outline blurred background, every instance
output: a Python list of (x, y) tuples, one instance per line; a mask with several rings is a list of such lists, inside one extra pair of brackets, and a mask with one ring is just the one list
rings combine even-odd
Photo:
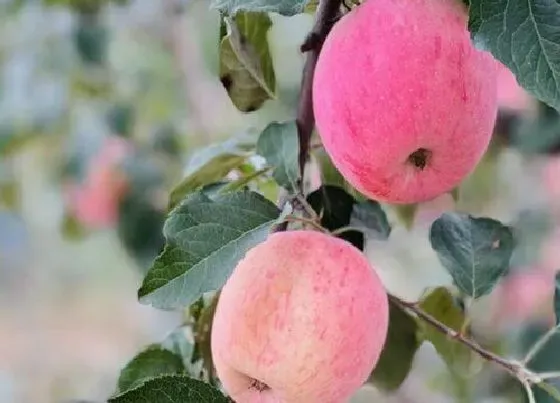
[[(0, 403), (103, 402), (114, 390), (119, 371), (140, 348), (163, 339), (182, 321), (180, 313), (164, 312), (139, 304), (136, 293), (144, 273), (163, 246), (161, 231), (170, 190), (178, 183), (200, 148), (267, 125), (271, 120), (293, 119), (304, 59), (298, 50), (314, 19), (310, 13), (288, 18), (273, 15), (268, 39), (276, 76), (277, 99), (268, 101), (257, 112), (241, 113), (232, 103), (219, 77), (220, 17), (208, 8), (208, 1), (102, 0), (0, 0)], [(501, 112), (492, 146), (474, 174), (464, 182), (456, 202), (449, 194), (418, 207), (410, 225), (396, 226), (388, 244), (368, 243), (367, 252), (392, 292), (416, 299), (426, 287), (450, 284), (427, 240), (430, 223), (444, 211), (456, 209), (497, 218), (514, 226), (519, 239), (510, 274), (490, 296), (472, 307), (476, 335), (507, 355), (521, 352), (552, 323), (553, 276), (560, 267), (560, 160), (560, 121), (557, 113), (532, 99), (504, 69), (499, 86)], [(522, 391), (499, 371), (475, 375), (446, 378), (444, 366), (427, 344), (413, 363), (415, 369), (399, 392), (389, 398), (367, 386), (356, 401), (418, 402), (489, 401), (522, 401)], [(554, 339), (533, 365), (552, 371), (560, 360), (560, 340)], [(393, 218), (401, 221), (406, 211), (394, 211)]]

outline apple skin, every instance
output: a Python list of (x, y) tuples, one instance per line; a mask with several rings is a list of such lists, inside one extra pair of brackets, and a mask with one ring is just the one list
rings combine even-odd
[(367, 0), (340, 20), (327, 37), (317, 62), (313, 85), (313, 102), (317, 128), (326, 150), (341, 173), (355, 188), (370, 198), (390, 203), (414, 203), (429, 200), (456, 187), (477, 165), (488, 146), (497, 114), (497, 63), (491, 54), (474, 48), (467, 30), (467, 12), (459, 0)]
[(251, 249), (239, 263), (221, 291), (213, 323), (211, 337), (212, 354), (217, 373), (226, 391), (236, 403), (344, 403), (364, 383), (375, 366), (384, 345), (388, 328), (388, 298), (381, 281), (362, 253), (346, 241), (316, 231), (298, 230), (271, 234), (264, 242)]

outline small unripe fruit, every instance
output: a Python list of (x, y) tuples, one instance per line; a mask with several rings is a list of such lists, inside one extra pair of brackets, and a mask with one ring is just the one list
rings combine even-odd
[(388, 299), (380, 280), (362, 253), (346, 241), (318, 232), (302, 230), (276, 233), (269, 236), (267, 240), (250, 250), (237, 266), (221, 292), (213, 322), (211, 341), (213, 359), (218, 376), (229, 395), (238, 403), (345, 403), (365, 381), (377, 362), (386, 338), (388, 327)]
[(497, 111), (497, 63), (490, 53), (474, 49), (467, 28), (467, 11), (459, 0), (366, 0), (337, 23), (326, 39), (316, 67), (313, 86), (313, 101), (318, 131), (326, 150), (343, 176), (362, 193), (371, 198), (392, 203), (413, 203), (429, 200), (456, 187), (475, 167), (489, 144)]

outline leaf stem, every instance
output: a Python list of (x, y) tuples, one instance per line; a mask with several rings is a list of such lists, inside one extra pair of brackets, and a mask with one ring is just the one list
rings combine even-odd
[(550, 329), (546, 334), (545, 334), (534, 344), (525, 357), (522, 362), (526, 366), (542, 349), (551, 338), (557, 333), (560, 328), (560, 324)]
[(287, 222), (298, 222), (310, 225), (322, 232), (328, 234), (329, 232), (326, 228), (322, 227), (319, 223), (312, 219), (306, 218), (304, 217), (288, 216), (283, 219)]
[(358, 231), (363, 233), (363, 228), (347, 226), (348, 227), (342, 227), (335, 230), (331, 231), (331, 234), (336, 235), (342, 234), (342, 233), (350, 231)]

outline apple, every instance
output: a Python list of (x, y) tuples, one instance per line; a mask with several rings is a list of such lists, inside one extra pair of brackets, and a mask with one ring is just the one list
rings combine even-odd
[(65, 190), (65, 195), (71, 211), (80, 223), (90, 228), (105, 228), (114, 225), (118, 218), (118, 202), (128, 187), (125, 175), (117, 167), (132, 150), (131, 144), (125, 139), (118, 137), (108, 137), (104, 142), (98, 154), (95, 155), (89, 163), (85, 181), (81, 184), (70, 183)]
[(359, 191), (370, 198), (390, 203), (414, 203), (429, 200), (454, 188), (475, 168), (489, 145), (497, 113), (497, 62), (490, 53), (476, 49), (471, 41), (467, 26), (467, 12), (460, 0), (367, 0), (340, 20), (327, 37), (317, 62), (313, 85), (313, 103), (318, 131), (327, 152), (343, 176)]
[(363, 254), (350, 243), (323, 233), (306, 230), (272, 233), (265, 241), (250, 250), (237, 266), (221, 291), (212, 327), (211, 340), (212, 354), (217, 374), (227, 392), (236, 403), (346, 403), (353, 393), (364, 383), (375, 366), (384, 345), (388, 329), (388, 297), (379, 278)]

